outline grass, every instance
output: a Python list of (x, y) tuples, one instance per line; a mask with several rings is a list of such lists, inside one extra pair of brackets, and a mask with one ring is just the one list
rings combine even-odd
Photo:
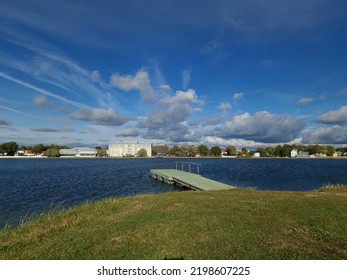
[(13, 229), (0, 230), (0, 259), (176, 259), (347, 259), (347, 188), (340, 186), (323, 188), (313, 192), (281, 192), (259, 191), (248, 189), (236, 189), (224, 191), (196, 192), (182, 192), (111, 199), (82, 205), (67, 211), (44, 216)]

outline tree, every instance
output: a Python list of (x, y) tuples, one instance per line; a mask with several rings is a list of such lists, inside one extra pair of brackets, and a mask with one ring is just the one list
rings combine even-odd
[(277, 157), (281, 157), (282, 155), (282, 147), (283, 146), (279, 145), (277, 146), (276, 147), (274, 152), (274, 156)]
[(225, 149), (227, 150), (227, 154), (230, 156), (235, 156), (237, 155), (237, 151), (235, 147), (233, 146), (229, 146)]
[(212, 148), (211, 146), (210, 153), (213, 157), (214, 156), (221, 156), (221, 150), (219, 146), (213, 146)]
[(41, 152), (46, 150), (46, 147), (42, 144), (38, 144), (34, 146), (32, 150), (33, 150), (34, 154), (40, 154)]
[(275, 153), (275, 148), (270, 146), (268, 147), (266, 147), (265, 150), (267, 156), (269, 157), (273, 157)]
[(209, 153), (210, 152), (208, 147), (204, 145), (199, 145), (198, 148), (198, 152), (200, 155), (201, 156), (207, 156)]
[(289, 145), (285, 144), (284, 146), (283, 144), (282, 152), (281, 156), (284, 157), (289, 157), (291, 156), (291, 152), (293, 148), (291, 147), (293, 146)]
[(2, 146), (1, 149), (3, 152), (1, 153), (5, 153), (9, 156), (13, 156), (16, 152), (18, 148), (18, 146), (16, 142), (10, 141), (12, 142), (8, 142), (1, 145)]
[(195, 157), (198, 153), (198, 149), (197, 147), (193, 145), (190, 145), (186, 147), (187, 149), (187, 153), (186, 155), (190, 157)]
[(258, 152), (259, 153), (261, 157), (266, 157), (266, 152), (264, 148), (257, 148), (256, 152)]
[(336, 151), (334, 147), (330, 145), (328, 145), (327, 147), (326, 145), (327, 154), (326, 152), (327, 156), (333, 156)]
[(107, 156), (107, 152), (106, 149), (97, 149), (97, 156), (100, 157), (106, 157)]
[(137, 156), (140, 157), (148, 157), (147, 152), (147, 150), (143, 148), (142, 148), (138, 151)]
[(45, 156), (50, 157), (60, 157), (59, 149), (50, 148), (46, 150), (45, 155)]
[(177, 157), (183, 156), (183, 152), (182, 147), (176, 145), (174, 146), (169, 150), (169, 154), (172, 156), (179, 156)]

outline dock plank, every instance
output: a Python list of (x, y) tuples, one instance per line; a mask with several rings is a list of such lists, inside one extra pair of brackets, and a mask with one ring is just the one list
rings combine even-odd
[(206, 191), (215, 190), (223, 190), (235, 188), (236, 187), (232, 186), (206, 178), (198, 174), (191, 173), (175, 169), (151, 169), (150, 171), (153, 177), (163, 181), (170, 184), (175, 183), (179, 185), (182, 185), (195, 190), (202, 190)]

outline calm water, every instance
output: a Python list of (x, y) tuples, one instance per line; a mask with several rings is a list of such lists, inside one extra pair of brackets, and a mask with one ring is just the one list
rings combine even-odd
[[(64, 209), (88, 201), (93, 201), (108, 197), (117, 197), (147, 193), (159, 193), (175, 191), (181, 191), (180, 188), (166, 185), (152, 179), (148, 171), (152, 168), (175, 168), (176, 159), (0, 159), (0, 228), (7, 224), (16, 225), (22, 221), (53, 209)], [(229, 184), (241, 187), (251, 187), (261, 190), (276, 190), (309, 191), (329, 183), (334, 184), (347, 184), (347, 160), (286, 159), (193, 159), (189, 161), (202, 164), (201, 172), (203, 176)]]

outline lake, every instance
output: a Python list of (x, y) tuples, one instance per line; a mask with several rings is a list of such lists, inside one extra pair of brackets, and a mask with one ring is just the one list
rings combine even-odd
[[(166, 185), (151, 178), (149, 169), (175, 168), (175, 162), (180, 159), (155, 158), (151, 159), (136, 159), (132, 158), (116, 159), (101, 158), (87, 159), (64, 158), (54, 159), (27, 158), (25, 159), (0, 159), (0, 229), (7, 224), (15, 226), (24, 221), (54, 209), (65, 209), (87, 201), (94, 201), (109, 197), (119, 197), (150, 193), (159, 193), (181, 191), (178, 187)], [(238, 187), (250, 187), (262, 190), (311, 191), (327, 184), (347, 184), (347, 160), (337, 159), (201, 159), (195, 158), (182, 160), (202, 164), (201, 173), (205, 177)]]

